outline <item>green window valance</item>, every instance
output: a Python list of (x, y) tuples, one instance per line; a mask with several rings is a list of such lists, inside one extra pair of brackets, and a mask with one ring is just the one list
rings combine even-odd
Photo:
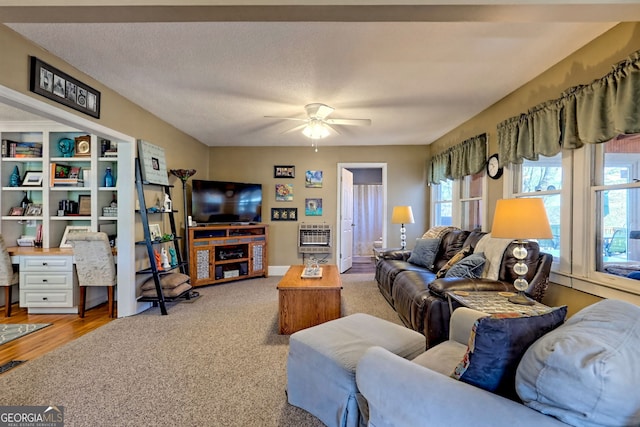
[(638, 51), (614, 66), (611, 72), (587, 85), (573, 87), (564, 92), (560, 98), (543, 103), (531, 109), (526, 113), (506, 120), (498, 124), (497, 129), (500, 159), (501, 164), (522, 163), (523, 159), (537, 160), (539, 155), (552, 156), (564, 149), (575, 149), (587, 144), (606, 142), (619, 134), (632, 134), (640, 132), (640, 51)]
[(432, 184), (437, 184), (448, 179), (457, 179), (480, 172), (486, 163), (487, 141), (486, 133), (471, 138), (448, 149), (441, 153), (437, 154), (431, 159), (428, 182)]

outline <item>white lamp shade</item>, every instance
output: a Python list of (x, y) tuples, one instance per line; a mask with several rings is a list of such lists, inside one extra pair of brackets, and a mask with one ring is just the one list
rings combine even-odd
[(497, 201), (491, 233), (491, 236), (495, 238), (505, 238), (517, 240), (538, 239), (549, 239), (553, 238), (547, 215), (542, 198), (517, 198), (515, 199), (502, 199)]
[(393, 209), (391, 222), (394, 224), (409, 224), (414, 223), (414, 219), (411, 206), (395, 206)]

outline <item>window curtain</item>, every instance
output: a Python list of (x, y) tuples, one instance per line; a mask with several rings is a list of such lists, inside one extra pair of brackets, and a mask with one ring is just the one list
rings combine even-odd
[(487, 134), (482, 134), (473, 137), (442, 152), (432, 157), (429, 169), (430, 170), (428, 182), (432, 184), (437, 184), (448, 179), (460, 179), (465, 176), (474, 174), (480, 172), (486, 163), (487, 143)]
[(640, 69), (640, 51), (637, 51), (624, 60), (615, 65), (610, 73), (590, 84), (573, 87), (564, 92), (559, 99), (547, 101), (533, 108), (526, 113), (506, 120), (498, 124), (497, 129), (500, 159), (501, 164), (514, 163), (522, 163), (523, 159), (537, 160), (539, 155), (552, 156), (558, 153), (562, 148), (573, 149), (589, 144), (605, 142), (620, 134), (631, 134), (640, 133)]
[(376, 184), (370, 184), (366, 185), (353, 185), (354, 199), (358, 201), (354, 206), (354, 236), (353, 251), (354, 255), (360, 255), (371, 256), (373, 252), (374, 242), (382, 239), (382, 213), (384, 209), (383, 204), (383, 186)]

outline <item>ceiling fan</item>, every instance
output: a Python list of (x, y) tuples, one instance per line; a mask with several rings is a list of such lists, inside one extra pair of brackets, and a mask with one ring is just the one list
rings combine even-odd
[(272, 118), (305, 122), (285, 132), (286, 133), (302, 130), (304, 135), (314, 140), (321, 139), (329, 136), (331, 132), (340, 133), (334, 126), (350, 125), (351, 126), (367, 126), (371, 125), (371, 119), (332, 119), (328, 117), (335, 109), (322, 103), (309, 103), (305, 107), (307, 118), (284, 117), (276, 116), (264, 116), (267, 118)]

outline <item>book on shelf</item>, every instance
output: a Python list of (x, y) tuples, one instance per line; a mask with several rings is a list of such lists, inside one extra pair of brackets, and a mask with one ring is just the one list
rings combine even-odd
[(32, 142), (21, 142), (4, 139), (1, 144), (2, 148), (2, 157), (23, 158), (37, 158), (42, 157), (42, 143)]

